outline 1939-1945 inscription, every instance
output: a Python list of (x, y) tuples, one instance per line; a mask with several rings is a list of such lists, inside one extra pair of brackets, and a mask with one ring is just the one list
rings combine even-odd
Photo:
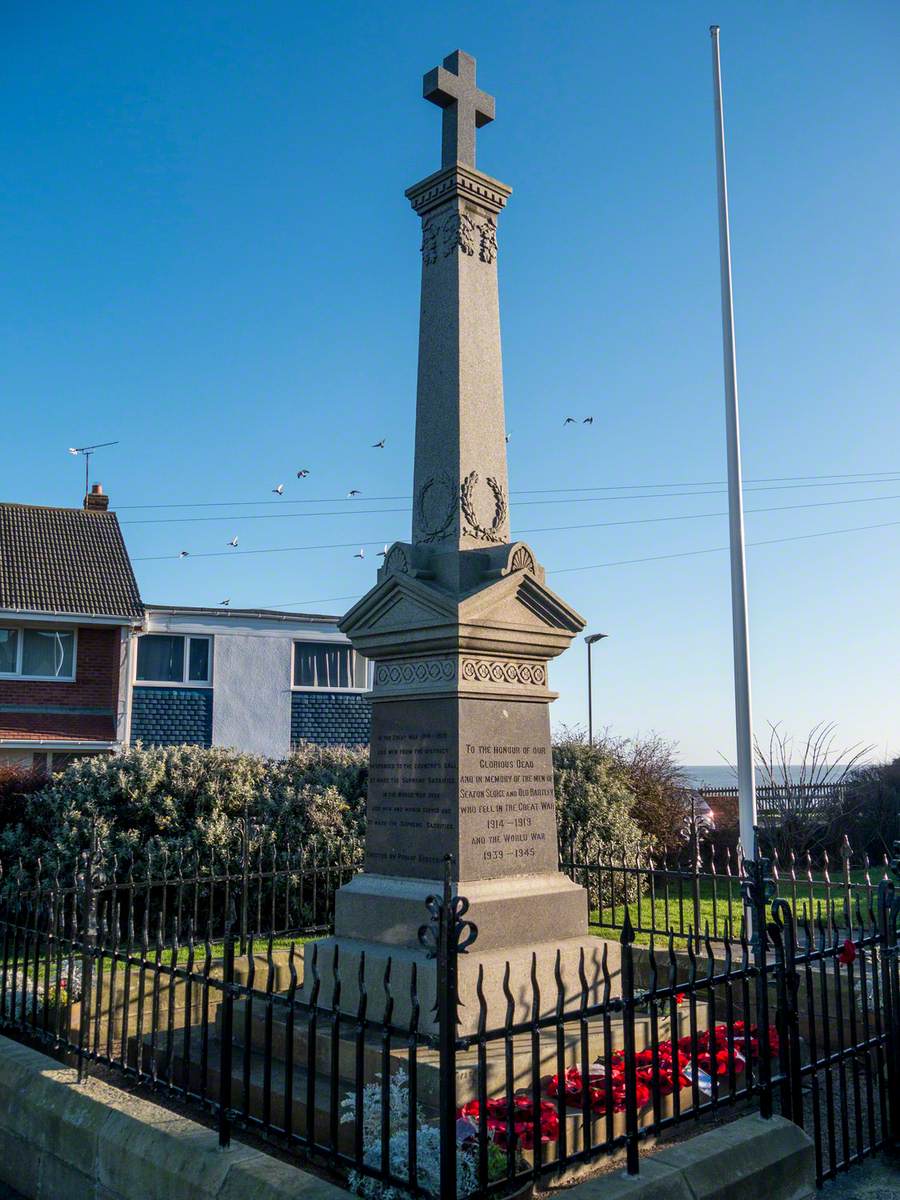
[(429, 878), (438, 875), (446, 853), (452, 853), (459, 866), (459, 877), (473, 879), (557, 870), (557, 851), (553, 775), (545, 706), (476, 700), (462, 703), (458, 725), (449, 710), (447, 724), (435, 719), (434, 701), (424, 705), (411, 702), (376, 707), (373, 716), (367, 844), (367, 870)]

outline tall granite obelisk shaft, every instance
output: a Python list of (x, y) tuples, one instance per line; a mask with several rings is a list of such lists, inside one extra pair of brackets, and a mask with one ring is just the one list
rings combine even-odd
[(471, 994), (478, 965), (497, 989), (509, 961), (517, 997), (516, 964), (527, 991), (533, 950), (542, 979), (553, 981), (557, 957), (579, 995), (578, 958), (586, 951), (589, 975), (596, 965), (598, 944), (587, 936), (587, 894), (559, 872), (549, 718), (548, 661), (563, 651), (585, 622), (546, 586), (543, 570), (527, 544), (510, 542), (497, 271), (497, 220), (511, 189), (475, 169), (475, 128), (494, 118), (494, 100), (475, 87), (475, 61), (458, 50), (424, 78), (425, 97), (443, 107), (442, 169), (405, 193), (422, 222), (422, 273), (412, 539), (389, 548), (375, 587), (345, 615), (340, 625), (360, 652), (375, 661), (365, 871), (336, 895), (335, 939), (344, 961), (363, 952), (374, 979), (388, 955), (395, 969), (417, 961), (425, 994), (430, 971), (417, 942), (426, 896), (435, 890), (447, 853), (453, 855), (456, 886), (468, 899), (479, 938), (460, 966), (460, 995)]

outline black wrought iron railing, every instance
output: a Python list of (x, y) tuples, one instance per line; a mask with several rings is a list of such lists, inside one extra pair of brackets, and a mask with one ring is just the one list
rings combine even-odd
[[(677, 859), (644, 857), (614, 859), (573, 842), (560, 847), (560, 869), (587, 890), (592, 924), (600, 930), (622, 930), (626, 914), (636, 934), (666, 938), (671, 931), (680, 942), (698, 932), (718, 942), (739, 930), (743, 916), (742, 893), (746, 883), (745, 861), (740, 847), (720, 849), (695, 841)], [(848, 929), (854, 922), (855, 907), (875, 911), (880, 883), (891, 876), (887, 855), (878, 863), (865, 855), (855, 856), (846, 837), (837, 861), (833, 862), (825, 852), (816, 863), (810, 855), (782, 860), (775, 851), (769, 861), (776, 896), (785, 899), (798, 920), (804, 909), (811, 914), (821, 908), (827, 926)]]
[[(251, 873), (231, 884), (223, 926), (218, 927), (218, 901), (207, 910), (185, 902), (154, 912), (156, 892), (108, 883), (88, 860), (71, 889), (44, 886), (0, 899), (0, 1021), (3, 1031), (43, 1047), (88, 1072), (96, 1062), (214, 1115), (224, 1145), (235, 1127), (256, 1132), (290, 1152), (318, 1157), (353, 1187), (374, 1178), (410, 1196), (492, 1197), (548, 1180), (574, 1165), (620, 1154), (628, 1171), (638, 1172), (641, 1146), (688, 1122), (697, 1128), (724, 1109), (784, 1115), (813, 1133), (819, 1182), (886, 1146), (900, 1147), (900, 902), (893, 878), (853, 893), (843, 924), (828, 915), (828, 902), (783, 896), (768, 862), (756, 859), (741, 865), (737, 920), (723, 914), (721, 932), (654, 935), (641, 947), (627, 906), (618, 935), (584, 950), (575, 966), (533, 958), (524, 979), (508, 965), (503, 980), (488, 979), (477, 965), (478, 935), (448, 868), (442, 889), (423, 910), (422, 955), (372, 962), (333, 943), (279, 938), (286, 919), (244, 901)], [(216, 916), (216, 928), (197, 929), (195, 911)], [(269, 927), (261, 938), (250, 916), (255, 910)], [(123, 913), (141, 909), (140, 934)], [(242, 946), (238, 912), (248, 909)]]

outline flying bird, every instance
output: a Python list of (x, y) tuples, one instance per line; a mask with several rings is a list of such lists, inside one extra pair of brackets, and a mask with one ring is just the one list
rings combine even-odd
[(374, 444), (373, 444), (372, 448), (385, 448), (385, 439), (382, 439)]
[(383, 550), (378, 552), (378, 557), (386, 557), (388, 550), (388, 546), (389, 545), (385, 544)]
[(179, 558), (183, 558), (188, 556), (189, 552), (186, 550), (181, 550), (179, 554)]
[(361, 495), (361, 490), (353, 489), (348, 492), (348, 497), (355, 497)]
[(590, 417), (585, 418), (582, 423), (592, 425), (593, 421), (593, 416), (588, 416)]
[(281, 483), (272, 489), (273, 493), (279, 496), (283, 495), (285, 484)]
[(227, 544), (231, 547), (237, 547), (239, 539), (235, 535)]
[(360, 547), (359, 551), (353, 556), (356, 558), (363, 559), (365, 556), (365, 551), (363, 547)]
[(221, 601), (220, 602), (219, 606), (229, 606), (230, 604), (230, 598), (226, 598)]
[(296, 474), (298, 479), (305, 478), (309, 475), (310, 472), (309, 469), (299, 469)]
[(570, 416), (567, 416), (564, 421), (564, 425), (567, 425), (571, 423), (576, 423), (574, 418)]

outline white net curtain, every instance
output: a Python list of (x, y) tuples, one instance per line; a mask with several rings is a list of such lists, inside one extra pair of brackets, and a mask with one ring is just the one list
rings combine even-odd
[(344, 689), (349, 688), (365, 688), (367, 684), (367, 660), (345, 645), (306, 643), (295, 643), (294, 674), (294, 685), (300, 687)]

